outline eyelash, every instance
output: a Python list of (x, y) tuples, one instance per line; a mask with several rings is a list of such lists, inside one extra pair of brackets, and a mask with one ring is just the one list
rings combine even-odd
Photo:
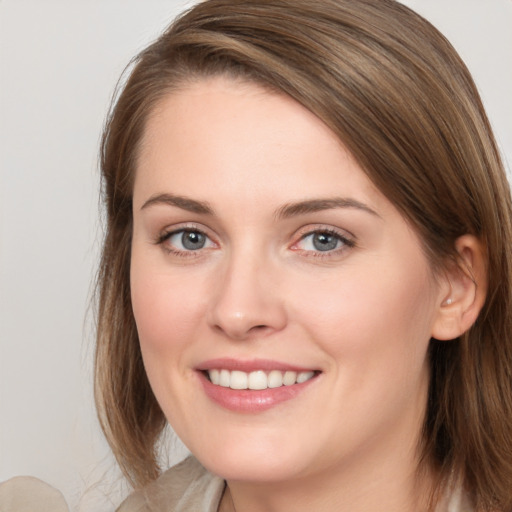
[(184, 226), (177, 229), (173, 229), (169, 231), (166, 231), (159, 235), (155, 242), (157, 245), (161, 245), (166, 252), (175, 256), (186, 258), (191, 258), (198, 257), (201, 250), (206, 248), (201, 248), (197, 250), (183, 250), (177, 249), (170, 244), (165, 244), (175, 235), (189, 233), (196, 233), (203, 236), (208, 240), (213, 243), (210, 237), (201, 229), (196, 226)]
[[(314, 229), (310, 229), (301, 234), (299, 240), (291, 246), (292, 250), (300, 253), (307, 254), (307, 257), (322, 258), (329, 258), (356, 246), (355, 240), (344, 235), (335, 229), (323, 227), (319, 227)], [(215, 244), (207, 234), (201, 229), (196, 226), (184, 226), (179, 228), (164, 232), (155, 240), (155, 245), (161, 245), (167, 253), (180, 257), (187, 258), (191, 258), (198, 257), (201, 251), (208, 248), (202, 247), (196, 250), (183, 250), (177, 249), (171, 245), (166, 243), (175, 235), (189, 233), (196, 233), (203, 236), (213, 244)], [(322, 251), (320, 250), (303, 250), (296, 246), (311, 236), (324, 234), (335, 237), (337, 241), (341, 243), (341, 247), (337, 247), (331, 250)]]
[[(332, 228), (322, 227), (311, 229), (309, 229), (301, 235), (299, 240), (293, 244), (292, 249), (298, 252), (307, 253), (308, 257), (319, 258), (328, 258), (338, 256), (345, 251), (356, 246), (355, 240), (344, 235)], [(331, 250), (324, 251), (316, 250), (304, 250), (297, 247), (298, 245), (309, 237), (313, 237), (315, 235), (327, 235), (335, 237), (337, 241), (341, 243), (341, 247), (337, 247)]]

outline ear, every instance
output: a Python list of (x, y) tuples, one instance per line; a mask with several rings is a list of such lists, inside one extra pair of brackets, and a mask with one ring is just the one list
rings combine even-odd
[(463, 235), (455, 241), (455, 248), (457, 252), (457, 261), (447, 268), (443, 277), (441, 278), (438, 311), (432, 330), (432, 337), (439, 340), (450, 340), (458, 337), (468, 330), (475, 322), (484, 304), (487, 292), (487, 260), (485, 247), (478, 238), (472, 235)]

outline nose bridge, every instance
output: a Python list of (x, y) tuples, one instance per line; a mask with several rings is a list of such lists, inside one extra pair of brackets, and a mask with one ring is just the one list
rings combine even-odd
[(210, 305), (210, 324), (216, 329), (221, 331), (231, 339), (245, 339), (258, 333), (265, 334), (282, 329), (286, 323), (286, 316), (282, 299), (279, 294), (279, 286), (275, 276), (277, 270), (270, 257), (263, 252), (247, 244), (232, 249), (224, 262), (223, 268), (216, 278), (216, 289), (215, 296)]

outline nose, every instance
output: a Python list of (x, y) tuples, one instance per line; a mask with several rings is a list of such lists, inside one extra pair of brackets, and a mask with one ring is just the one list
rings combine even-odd
[(251, 338), (268, 335), (283, 329), (287, 322), (287, 318), (281, 289), (279, 269), (274, 267), (262, 258), (242, 256), (237, 258), (233, 257), (223, 270), (217, 276), (215, 280), (215, 290), (209, 309), (208, 320), (211, 327), (233, 340), (245, 340)]

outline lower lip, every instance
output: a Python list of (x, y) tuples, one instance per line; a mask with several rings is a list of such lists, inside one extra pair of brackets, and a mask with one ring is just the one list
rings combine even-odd
[(283, 386), (275, 388), (269, 388), (262, 390), (236, 390), (213, 384), (202, 372), (198, 372), (201, 383), (207, 396), (216, 403), (226, 409), (237, 412), (255, 413), (265, 411), (280, 404), (296, 397), (317, 379), (317, 375), (305, 382), (296, 384), (289, 386)]

